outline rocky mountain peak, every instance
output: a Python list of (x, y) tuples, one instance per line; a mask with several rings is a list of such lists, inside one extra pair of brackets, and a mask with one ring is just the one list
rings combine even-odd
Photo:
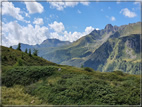
[(110, 24), (107, 24), (105, 27), (106, 30), (112, 30), (113, 28), (114, 27)]

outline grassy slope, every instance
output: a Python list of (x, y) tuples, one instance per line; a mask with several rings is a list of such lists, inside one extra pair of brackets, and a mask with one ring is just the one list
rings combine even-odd
[[(48, 105), (103, 105), (138, 105), (140, 102), (140, 75), (131, 75), (123, 73), (119, 71), (115, 72), (104, 73), (85, 68), (79, 68), (68, 66), (60, 66), (45, 60), (36, 56), (37, 60), (34, 59), (35, 57), (30, 57), (26, 54), (22, 52), (4, 47), (2, 47), (2, 58), (5, 54), (9, 60), (6, 61), (2, 61), (2, 65), (6, 67), (14, 64), (8, 69), (2, 69), (2, 104), (5, 105)], [(21, 58), (20, 55), (24, 54), (26, 58), (31, 60), (34, 62), (32, 63), (27, 62), (27, 64), (22, 66), (13, 66), (15, 63), (15, 61), (10, 59), (8, 55), (12, 52), (13, 57), (16, 57), (17, 53), (19, 56), (16, 58)], [(32, 65), (38, 64), (39, 60), (44, 62), (39, 62), (41, 63), (47, 63), (43, 66), (34, 66)], [(28, 63), (33, 66), (28, 66), (27, 67)], [(58, 72), (59, 67), (62, 69)], [(9, 51), (4, 52), (8, 49)], [(24, 61), (29, 61), (28, 59)], [(11, 62), (9, 65), (9, 61)]]
[[(112, 36), (112, 32), (111, 31), (108, 35), (106, 32), (102, 35), (99, 35), (99, 34), (95, 32), (93, 35), (88, 35), (84, 36), (71, 44), (70, 45), (58, 48), (55, 49), (55, 48), (50, 51), (51, 50), (46, 50), (48, 51), (43, 53), (45, 54), (42, 54), (44, 58), (56, 63), (61, 64), (71, 65), (79, 67), (82, 65), (84, 65), (84, 62), (88, 60), (89, 56), (94, 52), (108, 39), (111, 34)], [(141, 32), (140, 23), (138, 22), (139, 23), (135, 23), (127, 25), (120, 26), (117, 32), (121, 37), (123, 36), (127, 36), (131, 34), (140, 34)], [(114, 33), (115, 35), (115, 32)], [(89, 54), (86, 54), (87, 53)]]
[[(86, 66), (93, 68), (93, 69), (105, 72), (111, 72), (113, 70), (119, 70), (133, 74), (140, 74), (140, 60), (139, 62), (140, 56), (140, 35), (136, 34), (132, 34), (134, 35), (131, 35), (123, 37), (110, 39), (97, 49), (89, 58), (84, 64)], [(133, 48), (130, 48), (130, 44), (131, 46)], [(130, 43), (129, 45), (127, 44)], [(129, 53), (128, 51), (129, 49)]]

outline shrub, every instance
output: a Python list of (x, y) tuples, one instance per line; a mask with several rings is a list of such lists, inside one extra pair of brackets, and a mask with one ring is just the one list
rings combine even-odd
[(125, 74), (121, 71), (113, 71), (114, 74), (115, 72), (115, 74), (123, 76)]
[(92, 68), (86, 67), (85, 66), (84, 70), (89, 72), (93, 72), (94, 70)]
[(4, 74), (3, 72), (2, 79), (2, 84), (6, 86), (13, 86), (15, 84), (27, 85), (33, 83), (34, 83), (40, 79), (46, 77), (47, 77), (53, 74), (53, 72), (57, 69), (54, 67), (42, 67), (34, 66), (30, 67), (26, 66), (20, 66), (22, 67), (18, 66), (20, 67), (16, 67), (7, 71)]

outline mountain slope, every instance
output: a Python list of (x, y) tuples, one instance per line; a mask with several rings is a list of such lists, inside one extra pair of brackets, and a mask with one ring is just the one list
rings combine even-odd
[[(128, 25), (124, 25), (119, 27), (117, 26), (113, 26), (110, 24), (106, 25), (104, 29), (100, 30), (95, 30), (93, 31), (89, 34), (85, 36), (84, 36), (71, 44), (67, 46), (61, 47), (52, 51), (44, 52), (46, 53), (42, 54), (43, 58), (47, 59), (53, 62), (55, 62), (59, 64), (75, 66), (80, 67), (81, 65), (85, 65), (86, 67), (86, 61), (89, 60), (89, 57), (94, 55), (91, 55), (100, 47), (110, 38), (117, 38), (131, 35), (132, 34), (140, 34), (141, 32), (141, 23), (139, 22), (137, 23), (130, 24)], [(106, 48), (105, 50), (107, 51)], [(104, 58), (103, 60), (105, 60)]]
[(89, 58), (84, 64), (84, 66), (90, 67), (96, 70), (99, 70), (105, 72), (110, 72), (110, 71), (118, 69), (123, 71), (126, 72), (136, 74), (140, 74), (140, 40), (140, 34), (133, 34), (133, 35), (110, 39), (97, 49)]
[(43, 66), (48, 65), (57, 65), (57, 64), (50, 62), (44, 59), (37, 56), (31, 55), (33, 56), (28, 56), (30, 55), (21, 51), (9, 48), (2, 46), (1, 47), (2, 55), (1, 59), (2, 57), (2, 66), (12, 66), (18, 63), (18, 61), (21, 61), (22, 65), (33, 66), (39, 65)]
[[(2, 47), (2, 59), (5, 55), (8, 60), (6, 61), (2, 61), (2, 66), (5, 66), (7, 68), (11, 65), (11, 68), (8, 69), (5, 69), (2, 67), (2, 105), (14, 105), (12, 106), (18, 105), (22, 106), (23, 105), (77, 105), (135, 105), (140, 105), (140, 75), (132, 75), (124, 73), (120, 71), (106, 72), (99, 72), (95, 71), (90, 68), (79, 68), (54, 64), (39, 57), (31, 56), (33, 57), (27, 56), (29, 55), (20, 51), (4, 47)], [(14, 57), (21, 58), (22, 53), (24, 56), (24, 60), (26, 64), (22, 65), (14, 65), (14, 61), (10, 59), (10, 55)], [(33, 62), (31, 63), (25, 59), (29, 59)], [(35, 66), (34, 62), (39, 65)], [(45, 66), (41, 66), (44, 62)], [(13, 63), (9, 64), (9, 61)]]
[[(87, 35), (82, 37), (76, 41), (71, 44), (67, 46), (62, 47), (55, 50), (54, 51), (43, 54), (43, 56), (44, 58), (56, 63), (74, 66), (80, 67), (88, 57), (88, 56), (92, 54), (92, 52), (93, 52), (109, 38), (109, 36), (113, 34), (113, 32), (114, 32), (119, 28), (116, 26), (113, 27), (111, 24), (107, 24), (109, 25), (106, 25), (105, 29), (99, 30), (95, 30), (91, 32), (91, 33)], [(79, 62), (81, 63), (78, 63)]]

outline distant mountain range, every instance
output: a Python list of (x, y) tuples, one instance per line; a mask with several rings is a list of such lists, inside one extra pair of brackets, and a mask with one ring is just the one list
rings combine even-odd
[[(98, 70), (104, 72), (106, 72), (119, 69), (120, 70), (130, 73), (135, 74), (139, 74), (140, 72), (140, 66), (141, 62), (140, 57), (140, 46), (141, 22), (136, 22), (138, 23), (133, 23), (128, 25), (124, 25), (119, 27), (117, 26), (113, 26), (110, 24), (106, 25), (104, 29), (100, 30), (94, 30), (89, 34), (84, 36), (76, 41), (72, 43), (71, 43), (67, 41), (61, 41), (57, 39), (48, 39), (44, 41), (39, 45), (32, 45), (22, 44), (21, 47), (23, 51), (27, 48), (35, 48), (39, 50), (39, 55), (48, 60), (59, 64), (68, 65), (79, 67), (82, 65), (86, 67), (90, 67), (94, 69), (94, 70)], [(12, 46), (15, 48), (18, 46)]]

